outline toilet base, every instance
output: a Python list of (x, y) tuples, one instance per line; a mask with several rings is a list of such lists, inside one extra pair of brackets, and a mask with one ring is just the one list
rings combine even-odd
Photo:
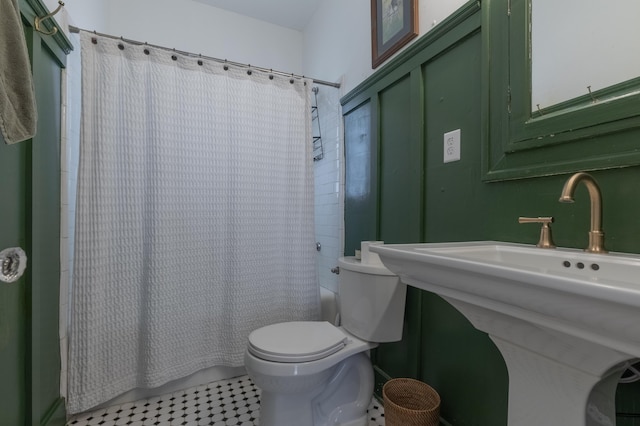
[[(335, 423), (328, 420), (318, 422), (313, 419), (313, 409), (309, 401), (302, 398), (297, 398), (290, 395), (286, 395), (286, 405), (288, 408), (285, 413), (278, 407), (282, 407), (281, 401), (273, 395), (263, 395), (261, 399), (260, 418), (260, 426), (361, 426), (368, 426), (368, 417), (366, 412), (361, 416), (355, 419), (348, 421), (339, 423)], [(273, 411), (275, 409), (280, 411)]]
[(284, 392), (280, 389), (276, 392), (272, 392), (268, 389), (262, 388), (260, 415), (260, 426), (368, 426), (367, 411), (371, 401), (374, 383), (372, 365), (366, 353), (358, 353), (342, 361), (337, 365), (325, 372), (326, 380), (321, 380), (314, 386), (306, 391)]
[(341, 423), (340, 426), (369, 426), (368, 417), (366, 414), (360, 418), (354, 420), (346, 423)]
[(260, 420), (259, 424), (262, 426), (274, 426), (278, 425), (285, 426), (314, 426), (313, 419), (313, 412), (311, 402), (306, 395), (278, 394), (262, 391), (260, 405)]

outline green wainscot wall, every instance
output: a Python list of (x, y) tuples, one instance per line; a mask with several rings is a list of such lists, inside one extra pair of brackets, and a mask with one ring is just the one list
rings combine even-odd
[[(560, 204), (558, 200), (563, 184), (570, 174), (560, 171), (547, 176), (492, 182), (483, 181), (484, 147), (482, 137), (489, 124), (484, 76), (489, 54), (483, 46), (482, 4), (470, 1), (342, 99), (345, 128), (346, 197), (345, 206), (345, 254), (350, 255), (365, 240), (381, 240), (392, 243), (494, 240), (535, 244), (539, 236), (539, 226), (518, 223), (518, 216), (554, 216), (553, 237), (558, 246), (582, 248), (587, 246), (589, 224), (589, 199), (586, 189), (578, 188), (575, 204)], [(441, 414), (444, 424), (490, 426), (507, 425), (508, 375), (502, 356), (486, 334), (477, 330), (457, 311), (437, 295), (413, 288), (408, 288), (403, 341), (381, 345), (372, 355), (376, 377), (376, 394), (381, 396), (381, 385), (390, 377), (414, 377), (429, 383), (442, 395)], [(590, 171), (600, 185), (603, 194), (605, 243), (609, 250), (640, 253), (640, 167), (606, 169)], [(640, 425), (632, 416), (640, 412), (640, 385), (619, 385), (617, 399), (617, 410), (630, 416), (618, 418), (618, 425)], [(443, 163), (443, 134), (457, 129), (461, 130), (461, 161)], [(582, 155), (578, 148), (574, 156)]]

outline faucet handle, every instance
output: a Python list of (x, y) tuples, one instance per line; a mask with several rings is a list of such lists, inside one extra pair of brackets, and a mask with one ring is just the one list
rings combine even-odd
[(536, 245), (537, 247), (546, 248), (555, 248), (556, 246), (552, 240), (552, 236), (550, 224), (554, 221), (553, 217), (539, 217), (535, 218), (527, 217), (519, 217), (518, 220), (519, 223), (538, 223), (542, 224), (540, 235), (540, 239)]

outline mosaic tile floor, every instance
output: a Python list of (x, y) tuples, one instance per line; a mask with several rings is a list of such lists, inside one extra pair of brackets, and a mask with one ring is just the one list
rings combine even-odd
[[(70, 420), (66, 426), (172, 426), (176, 425), (191, 426), (201, 425), (218, 426), (252, 426), (259, 425), (259, 400), (260, 392), (246, 375), (234, 379), (220, 381), (161, 396), (80, 414)], [(369, 408), (369, 426), (384, 426), (384, 411), (381, 403), (374, 399)]]

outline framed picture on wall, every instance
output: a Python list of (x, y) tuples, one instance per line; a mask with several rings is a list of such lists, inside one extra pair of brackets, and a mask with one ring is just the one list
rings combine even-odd
[(372, 69), (377, 67), (412, 39), (418, 35), (418, 10), (417, 6), (418, 0), (371, 0), (372, 55)]

